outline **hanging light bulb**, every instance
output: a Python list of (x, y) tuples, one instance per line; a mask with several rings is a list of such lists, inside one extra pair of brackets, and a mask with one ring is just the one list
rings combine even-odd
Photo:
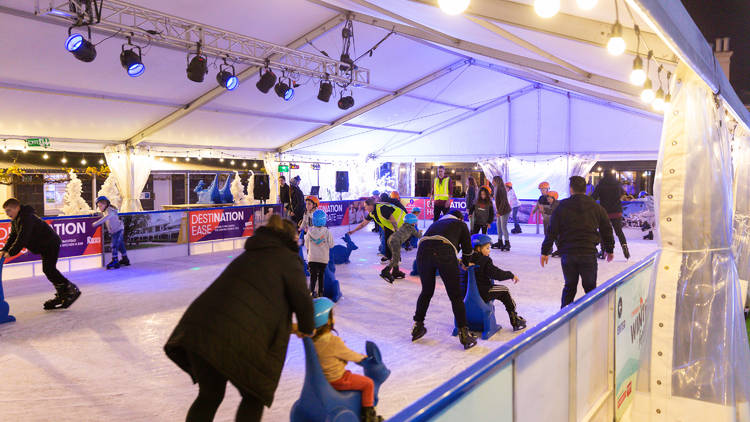
[(87, 161), (85, 158), (82, 158), (80, 163), (82, 164), (80, 165), (86, 165)]
[(667, 111), (671, 110), (671, 94), (667, 93), (664, 99), (664, 105), (663, 107), (665, 112), (669, 112)]
[(105, 163), (103, 159), (99, 159), (98, 162), (101, 166), (102, 165)]
[(246, 167), (247, 165), (247, 163), (243, 161), (242, 164), (243, 167)]
[(45, 152), (42, 157), (45, 161), (46, 160), (49, 158), (49, 155)]
[(160, 162), (161, 161), (164, 161), (164, 157), (159, 157)]
[(647, 79), (644, 84), (643, 88), (644, 88), (641, 94), (641, 98), (644, 103), (649, 104), (653, 101), (655, 97), (655, 93), (652, 88), (652, 83), (650, 79)]
[(8, 151), (7, 141), (4, 141), (2, 149), (3, 151), (3, 153), (7, 153)]
[(664, 97), (664, 92), (661, 87), (656, 91), (655, 97), (652, 103), (652, 106), (655, 111), (660, 112), (664, 111), (664, 102), (665, 104)]
[(173, 162), (177, 162), (177, 157), (173, 157), (172, 160)]
[(594, 7), (595, 7), (598, 1), (599, 0), (577, 0), (578, 7), (584, 10), (590, 10)]
[(634, 85), (639, 86), (643, 86), (647, 77), (645, 70), (643, 68), (643, 64), (642, 60), (640, 56), (636, 56), (633, 63), (633, 68), (630, 75), (630, 82)]
[(535, 11), (541, 18), (550, 18), (554, 16), (559, 12), (560, 8), (560, 0), (534, 0), (534, 7)]
[(233, 160), (231, 160), (230, 163), (230, 165), (233, 165), (231, 166), (235, 165), (235, 161)]
[(471, 0), (438, 0), (439, 6), (443, 12), (449, 15), (457, 15), (463, 13), (467, 8)]
[(65, 164), (65, 162), (66, 164), (68, 160), (67, 159), (64, 155), (61, 160), (61, 163)]
[(626, 43), (622, 36), (622, 27), (618, 20), (613, 25), (607, 45), (607, 50), (611, 55), (618, 56), (624, 53), (626, 48)]
[(24, 154), (28, 152), (28, 146), (25, 142), (22, 148), (22, 151)]
[(225, 161), (223, 157), (221, 157), (219, 161), (222, 163)]

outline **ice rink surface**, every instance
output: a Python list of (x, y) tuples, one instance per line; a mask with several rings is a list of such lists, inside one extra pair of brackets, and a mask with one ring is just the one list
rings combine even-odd
[[(68, 311), (42, 311), (42, 303), (53, 295), (52, 285), (42, 277), (4, 282), (6, 298), (18, 322), (0, 325), (0, 421), (182, 421), (197, 392), (188, 375), (171, 362), (163, 352), (163, 345), (187, 306), (240, 251), (140, 263), (109, 272), (103, 269), (70, 273), (69, 278), (81, 288), (83, 295)], [(350, 265), (338, 265), (336, 274), (344, 295), (335, 308), (337, 330), (350, 348), (363, 352), (365, 339), (377, 343), (392, 374), (380, 389), (379, 413), (389, 417), (521, 332), (512, 333), (504, 307), (496, 302), (496, 315), (503, 328), (499, 333), (466, 352), (452, 335), (453, 321), (450, 303), (440, 282), (426, 318), (427, 336), (414, 344), (410, 340), (413, 311), (420, 288), (418, 277), (408, 277), (390, 286), (377, 275), (382, 267), (376, 254), (379, 236), (364, 229), (352, 237), (360, 248), (352, 253)], [(563, 282), (559, 259), (550, 258), (550, 266), (541, 269), (538, 261), (542, 235), (524, 233), (511, 236), (512, 252), (491, 251), (494, 264), (519, 276), (518, 285), (508, 284), (520, 314), (532, 327), (558, 310)], [(263, 421), (288, 421), (291, 405), (298, 397), (304, 377), (304, 357), (300, 339), (292, 336), (282, 377), (272, 408), (266, 410)], [(640, 240), (643, 234), (640, 230), (625, 229), (633, 257), (626, 262), (618, 245), (613, 263), (599, 262), (599, 282), (603, 282), (644, 258), (655, 249), (655, 242)], [(215, 421), (233, 421), (240, 394), (230, 385)], [(409, 273), (417, 251), (404, 252), (402, 271)], [(336, 227), (332, 232), (339, 238), (347, 228)], [(356, 364), (348, 365), (353, 372), (362, 372)], [(524, 230), (534, 232), (533, 226), (524, 226)]]

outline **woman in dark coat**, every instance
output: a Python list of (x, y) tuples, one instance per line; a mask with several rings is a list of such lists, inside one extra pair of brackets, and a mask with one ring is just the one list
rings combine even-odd
[(199, 394), (188, 412), (187, 421), (212, 421), (223, 398), (228, 380), (241, 392), (242, 398), (236, 417), (236, 421), (260, 421), (264, 406), (271, 406), (285, 359), (290, 334), (293, 330), (291, 315), (295, 312), (301, 333), (312, 335), (314, 328), (313, 307), (296, 241), (296, 226), (274, 214), (266, 225), (257, 229), (254, 236), (246, 241), (244, 253), (237, 257), (223, 272), (187, 309), (165, 346), (165, 353), (199, 385)]
[[(621, 200), (625, 193), (620, 183), (611, 171), (605, 170), (603, 177), (597, 185), (592, 195), (593, 200), (599, 200), (600, 205), (606, 210), (609, 218), (622, 249), (626, 260), (630, 257), (627, 241), (622, 229), (623, 225), (622, 221), (623, 211)], [(599, 254), (603, 257), (603, 253)]]
[[(495, 201), (495, 208), (497, 219), (497, 225), (498, 239), (497, 243), (493, 244), (492, 248), (500, 249), (506, 251), (510, 251), (509, 232), (508, 234), (507, 225), (508, 219), (512, 210), (507, 197), (507, 192), (505, 188), (505, 184), (502, 177), (498, 175), (493, 177)], [(503, 242), (503, 237), (506, 240)]]

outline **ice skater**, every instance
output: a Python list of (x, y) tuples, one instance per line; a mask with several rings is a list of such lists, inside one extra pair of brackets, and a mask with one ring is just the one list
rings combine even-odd
[[(623, 254), (626, 259), (630, 259), (630, 254), (626, 238), (623, 231), (623, 210), (621, 200), (625, 192), (620, 183), (615, 177), (612, 172), (605, 170), (602, 180), (598, 183), (591, 196), (595, 200), (599, 200), (600, 205), (606, 210), (612, 226), (622, 248)], [(603, 249), (598, 255), (601, 260), (604, 256)]]
[(333, 388), (338, 391), (360, 391), (362, 403), (362, 422), (378, 422), (384, 419), (377, 415), (374, 405), (374, 381), (367, 376), (355, 374), (346, 369), (347, 362), (354, 362), (360, 364), (369, 357), (356, 352), (348, 348), (344, 342), (339, 336), (335, 335), (333, 310), (334, 302), (327, 298), (321, 297), (313, 300), (316, 332), (313, 337), (313, 341), (324, 375)]
[[(532, 210), (532, 215), (536, 212), (542, 215), (544, 235), (547, 236), (551, 217), (553, 209), (552, 208), (555, 202), (555, 198), (550, 193), (550, 186), (548, 182), (545, 181), (540, 183), (538, 187), (541, 194), (537, 202)], [(556, 251), (552, 252), (551, 256), (556, 257), (560, 254)]]
[[(368, 198), (365, 202), (366, 209), (368, 214), (363, 221), (347, 234), (351, 235), (365, 227), (372, 221), (382, 228), (385, 244), (387, 245), (389, 237), (403, 224), (404, 218), (406, 213), (401, 209), (389, 203), (381, 203), (377, 202), (372, 198)], [(391, 254), (390, 249), (386, 247), (384, 251), (384, 255), (380, 262), (385, 263), (391, 259)]]
[(505, 184), (502, 177), (498, 175), (493, 177), (493, 183), (495, 187), (494, 197), (495, 203), (497, 232), (498, 234), (498, 241), (491, 247), (505, 251), (510, 251), (511, 246), (509, 239), (510, 239), (507, 227), (508, 220), (512, 210), (509, 203), (505, 186)]
[(389, 239), (388, 246), (391, 252), (391, 262), (381, 271), (380, 276), (388, 282), (393, 283), (395, 279), (401, 279), (405, 278), (406, 274), (400, 271), (399, 267), (401, 260), (401, 250), (402, 244), (412, 237), (421, 238), (421, 232), (417, 230), (416, 225), (418, 221), (416, 215), (409, 213), (404, 218), (404, 222)]
[(463, 214), (457, 210), (453, 210), (429, 227), (419, 244), (416, 261), (421, 283), (422, 289), (417, 302), (412, 331), (412, 342), (422, 338), (427, 332), (424, 322), (429, 305), (435, 289), (437, 270), (442, 279), (451, 304), (456, 324), (459, 328), (458, 332), (459, 340), (466, 350), (476, 345), (476, 337), (469, 331), (464, 302), (459, 265), (457, 257), (459, 249), (462, 254), (461, 263), (468, 267), (473, 251), (470, 234), (467, 226), (463, 221)]
[(481, 297), (485, 302), (489, 303), (493, 300), (498, 300), (502, 302), (506, 308), (513, 331), (517, 331), (526, 327), (526, 320), (516, 313), (516, 305), (511, 296), (507, 286), (500, 284), (494, 284), (492, 280), (501, 281), (508, 280), (512, 280), (516, 285), (520, 279), (511, 272), (502, 270), (494, 265), (490, 256), (492, 242), (490, 237), (484, 234), (474, 234), (472, 237), (472, 245), (475, 249), (470, 262), (475, 265), (475, 276), (478, 290)]
[(478, 197), (469, 209), (469, 220), (473, 221), (472, 230), (471, 229), (472, 234), (478, 233), (481, 230), (485, 235), (495, 216), (495, 209), (493, 205), (493, 202), (490, 197), (491, 196), (490, 191), (487, 187), (483, 186), (479, 190)]
[(306, 231), (308, 228), (313, 226), (312, 217), (313, 219), (313, 213), (318, 209), (319, 205), (319, 200), (317, 196), (311, 195), (305, 198), (305, 213), (302, 219), (299, 224), (299, 230), (302, 232)]
[(70, 307), (78, 298), (82, 294), (78, 288), (60, 273), (56, 266), (62, 241), (52, 227), (37, 216), (31, 206), (23, 205), (15, 198), (10, 198), (2, 204), (6, 214), (11, 220), (11, 231), (4, 246), (0, 252), (0, 258), (16, 256), (25, 248), (30, 252), (40, 255), (42, 259), (42, 269), (44, 274), (53, 285), (56, 291), (55, 297), (45, 302), (43, 306), (46, 310)]
[(516, 194), (513, 188), (512, 182), (509, 181), (505, 183), (508, 200), (512, 210), (512, 218), (514, 223), (514, 227), (511, 231), (511, 233), (516, 234), (522, 233), (522, 230), (518, 220), (518, 212), (522, 203), (518, 199)]
[[(305, 243), (308, 253), (308, 263), (310, 275), (310, 291), (314, 297), (320, 297), (324, 296), (324, 280), (325, 270), (328, 264), (330, 257), (330, 250), (335, 244), (331, 233), (326, 226), (327, 220), (327, 215), (323, 210), (317, 209), (312, 214), (312, 227), (309, 227), (305, 235)], [(316, 292), (316, 283), (319, 289)]]
[(446, 176), (444, 166), (439, 166), (437, 172), (437, 177), (434, 179), (432, 189), (430, 196), (433, 202), (433, 222), (437, 222), (440, 218), (441, 215), (446, 215), (449, 213), (451, 205), (451, 200), (450, 196), (453, 191), (454, 183), (451, 178)]
[[(112, 258), (111, 262), (107, 264), (106, 269), (117, 269), (121, 266), (129, 266), (130, 263), (125, 246), (124, 237), (124, 226), (118, 215), (117, 208), (112, 205), (106, 196), (99, 196), (96, 201), (96, 206), (103, 215), (103, 217), (93, 223), (94, 228), (103, 224), (106, 226), (111, 238), (111, 248)], [(118, 251), (121, 255), (122, 259), (118, 261)]]
[[(414, 236), (412, 236), (404, 243), (404, 247), (406, 251), (410, 251), (413, 249), (417, 248), (418, 244), (418, 238)], [(411, 214), (416, 215), (414, 216), (418, 219), (421, 212), (421, 209), (418, 207), (414, 207), (411, 212)]]

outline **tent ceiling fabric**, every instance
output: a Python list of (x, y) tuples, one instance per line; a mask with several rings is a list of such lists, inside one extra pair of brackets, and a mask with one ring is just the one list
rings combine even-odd
[[(316, 100), (318, 88), (316, 81), (301, 80), (293, 100), (285, 102), (272, 93), (262, 94), (256, 88), (257, 75), (243, 82), (237, 90), (225, 93), (144, 138), (144, 145), (158, 144), (275, 150), (288, 142), (335, 121), (431, 73), (465, 58), (476, 62), (453, 71), (312, 138), (294, 148), (301, 154), (330, 153), (365, 155), (429, 132), (415, 146), (451, 133), (458, 131), (450, 124), (434, 134), (429, 130), (466, 113), (463, 127), (472, 126), (471, 133), (486, 144), (476, 150), (478, 154), (505, 154), (504, 144), (495, 142), (502, 125), (490, 116), (508, 115), (506, 104), (473, 116), (470, 110), (536, 83), (556, 85), (564, 82), (564, 88), (597, 98), (589, 111), (621, 116), (635, 125), (633, 136), (650, 137), (662, 118), (647, 111), (630, 112), (634, 106), (645, 109), (631, 93), (637, 91), (626, 84), (633, 56), (610, 57), (602, 47), (507, 22), (492, 21), (504, 30), (592, 74), (595, 78), (562, 76), (543, 71), (560, 65), (463, 17), (445, 15), (428, 0), (287, 0), (243, 3), (241, 7), (225, 0), (211, 2), (166, 0), (157, 4), (143, 0), (128, 0), (136, 4), (259, 39), (285, 45), (343, 12), (354, 11), (356, 58), (396, 29), (370, 56), (364, 55), (356, 64), (371, 71), (371, 86), (352, 89), (355, 106), (347, 111), (337, 108), (338, 91), (327, 104)], [(214, 88), (217, 69), (212, 58), (204, 84), (191, 83), (185, 76), (186, 52), (153, 45), (143, 50), (146, 72), (139, 78), (128, 78), (117, 59), (124, 40), (119, 36), (102, 41), (106, 36), (95, 33), (98, 55), (94, 63), (80, 63), (61, 47), (67, 34), (65, 25), (34, 16), (33, 1), (9, 0), (0, 9), (4, 21), (0, 33), (8, 42), (0, 44), (0, 53), (13, 58), (0, 67), (0, 102), (15, 106), (0, 117), (0, 134), (11, 136), (46, 136), (54, 139), (94, 139), (107, 143), (124, 141)], [(326, 51), (332, 58), (341, 55), (341, 23), (299, 49), (310, 52)], [(510, 137), (517, 132), (512, 122), (517, 118), (536, 128), (538, 102), (530, 102), (539, 95), (534, 91), (509, 106), (519, 117), (511, 119)], [(572, 2), (562, 2), (562, 12), (606, 24), (614, 22), (613, 4), (601, 1), (593, 11), (581, 13)], [(542, 101), (543, 119), (551, 119), (547, 127), (558, 127), (556, 115), (565, 109), (558, 100)], [(536, 61), (542, 68), (528, 68), (500, 60), (498, 52)], [(488, 0), (472, 0), (472, 8), (490, 11)], [(626, 27), (633, 24), (623, 7), (619, 19)], [(564, 92), (544, 92), (549, 98), (564, 97)], [(514, 2), (511, 7), (533, 4), (531, 0)], [(409, 150), (405, 145), (388, 154)], [(467, 42), (483, 48), (465, 48)], [(248, 66), (238, 65), (237, 73)], [(655, 146), (659, 138), (649, 139)]]

